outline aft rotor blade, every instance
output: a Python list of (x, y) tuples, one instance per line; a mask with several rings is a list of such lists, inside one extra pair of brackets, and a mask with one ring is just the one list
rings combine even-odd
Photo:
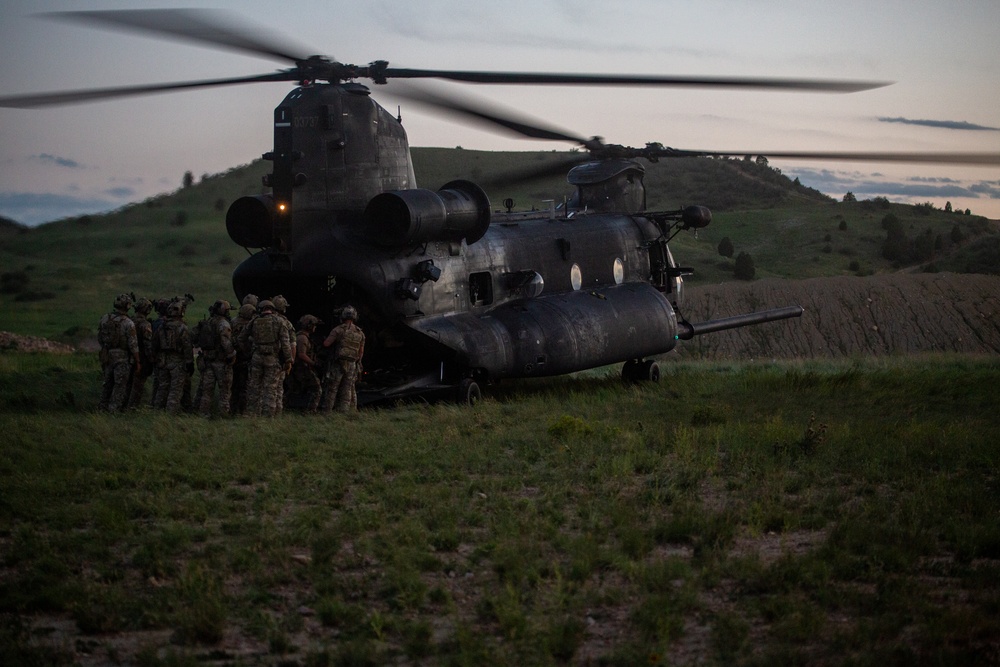
[(551, 126), (547, 126), (541, 121), (531, 119), (507, 109), (500, 109), (498, 105), (488, 104), (481, 100), (473, 100), (467, 96), (460, 97), (422, 89), (418, 90), (403, 84), (395, 84), (390, 89), (391, 93), (403, 98), (474, 121), (481, 124), (505, 129), (517, 135), (534, 139), (564, 141), (585, 145), (592, 141), (585, 138)]
[(772, 152), (766, 151), (729, 151), (725, 152), (707, 151), (677, 151), (689, 155), (718, 156), (732, 156), (761, 155), (771, 159), (794, 159), (879, 162), (976, 165), (989, 166), (1000, 165), (1000, 153), (973, 153), (965, 152), (943, 153), (877, 152), (833, 152), (787, 151)]
[(273, 35), (273, 30), (252, 26), (231, 15), (218, 11), (190, 9), (144, 9), (140, 10), (106, 10), (53, 12), (40, 15), (48, 18), (95, 25), (102, 27), (169, 37), (286, 61), (297, 62), (306, 59), (295, 47), (284, 44), (264, 35)]
[(107, 88), (19, 95), (7, 97), (0, 97), (0, 107), (9, 108), (38, 108), (95, 101), (187, 89), (262, 82), (294, 80), (294, 75), (286, 72), (277, 72), (270, 74), (246, 77), (146, 85), (141, 85)]
[(840, 93), (858, 92), (891, 85), (893, 82), (881, 82), (850, 80), (805, 79), (799, 78), (678, 76), (544, 73), (489, 72), (387, 68), (384, 75), (388, 78), (436, 78), (470, 83), (497, 84), (584, 85), (627, 85), (717, 88), (736, 88), (794, 90)]

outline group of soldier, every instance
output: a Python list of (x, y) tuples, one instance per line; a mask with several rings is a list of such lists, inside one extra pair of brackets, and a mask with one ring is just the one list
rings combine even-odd
[[(218, 299), (208, 308), (209, 316), (190, 328), (185, 321), (186, 309), (194, 300), (190, 295), (152, 301), (123, 293), (114, 300), (113, 310), (102, 317), (98, 329), (103, 382), (99, 409), (113, 413), (144, 406), (146, 381), (152, 382), (150, 407), (176, 414), (184, 410), (211, 417), (213, 410), (220, 416), (243, 414), (274, 417), (290, 404), (312, 413), (348, 412), (357, 410), (356, 383), (361, 373), (365, 339), (356, 309), (348, 305), (340, 310), (341, 324), (333, 328), (323, 340), (315, 337), (322, 320), (310, 314), (300, 317), (297, 330), (285, 315), (290, 304), (281, 294), (261, 301), (253, 294), (245, 296), (235, 316), (230, 319), (231, 303)], [(195, 396), (190, 396), (195, 367), (200, 373)], [(154, 307), (160, 317), (149, 320)]]

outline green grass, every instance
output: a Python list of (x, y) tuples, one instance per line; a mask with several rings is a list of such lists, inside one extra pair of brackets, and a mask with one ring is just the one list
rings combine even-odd
[(1000, 549), (996, 391), (1000, 368), (996, 359), (947, 356), (828, 362), (666, 364), (660, 385), (633, 389), (602, 373), (497, 386), (474, 410), (450, 405), (407, 405), (335, 419), (289, 414), (277, 419), (206, 420), (142, 412), (116, 417), (96, 413), (97, 363), (91, 356), (0, 354), (0, 555), (0, 659), (6, 664), (71, 664), (84, 648), (105, 661), (190, 665), (205, 659), (284, 664), (667, 664), (882, 663), (991, 664), (1000, 646)]

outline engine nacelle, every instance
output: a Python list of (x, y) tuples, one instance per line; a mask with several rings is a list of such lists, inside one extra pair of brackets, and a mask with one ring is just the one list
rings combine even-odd
[(274, 238), (275, 205), (272, 196), (266, 195), (245, 196), (238, 199), (231, 204), (226, 215), (226, 225), (228, 233), (234, 242), (241, 246), (249, 248), (263, 248), (272, 245)]
[(682, 229), (695, 229), (707, 227), (712, 222), (712, 213), (707, 207), (694, 205), (686, 207), (682, 212)]
[(396, 246), (433, 241), (452, 241), (459, 242), (464, 239), (470, 245), (481, 239), (489, 227), (491, 217), (490, 202), (484, 190), (474, 183), (462, 179), (446, 183), (437, 193), (427, 189), (400, 190), (382, 193), (371, 199), (364, 212), (364, 225), (371, 239), (382, 245)]

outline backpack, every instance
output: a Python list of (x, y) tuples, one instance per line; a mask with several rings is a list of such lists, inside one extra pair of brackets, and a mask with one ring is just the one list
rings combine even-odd
[(118, 349), (122, 347), (121, 340), (121, 325), (120, 320), (121, 316), (115, 313), (109, 313), (100, 320), (98, 336), (100, 345), (106, 349)]
[(214, 350), (217, 346), (217, 337), (213, 326), (211, 320), (202, 319), (196, 326), (195, 335), (195, 345), (203, 350)]
[(180, 352), (182, 348), (182, 342), (180, 334), (177, 328), (172, 322), (168, 322), (159, 328), (156, 334), (155, 339), (158, 343), (157, 347), (160, 352)]

